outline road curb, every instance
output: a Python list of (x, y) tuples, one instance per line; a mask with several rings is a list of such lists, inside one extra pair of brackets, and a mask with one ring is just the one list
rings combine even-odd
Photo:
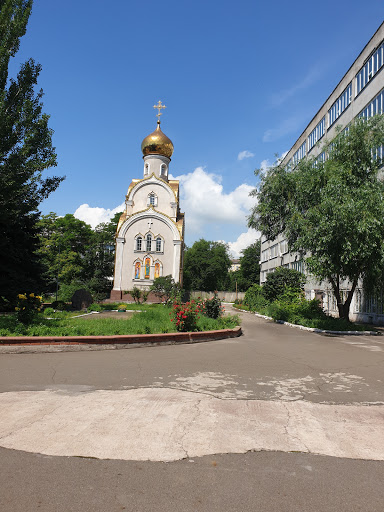
[(11, 346), (44, 346), (51, 345), (55, 346), (86, 345), (120, 345), (143, 344), (159, 345), (162, 344), (193, 343), (238, 337), (242, 334), (241, 326), (238, 326), (232, 329), (216, 330), (200, 332), (186, 332), (151, 334), (129, 335), (93, 336), (48, 336), (50, 337), (36, 336), (0, 337), (0, 347)]
[[(275, 320), (271, 317), (257, 313), (254, 313), (254, 315), (260, 318), (272, 321), (279, 324), (286, 325), (286, 326), (320, 334), (343, 335), (352, 335), (357, 336), (362, 335), (381, 336), (381, 333), (376, 331), (339, 331), (325, 330), (303, 326), (298, 324), (293, 324), (285, 321), (279, 320)], [(252, 313), (251, 311), (234, 308), (239, 311), (253, 314)]]

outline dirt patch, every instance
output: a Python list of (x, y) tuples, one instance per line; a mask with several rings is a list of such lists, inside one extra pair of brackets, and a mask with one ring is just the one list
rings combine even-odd
[(127, 319), (132, 317), (135, 313), (139, 312), (137, 311), (128, 311), (124, 312), (110, 311), (105, 311), (95, 314), (90, 314), (82, 316), (80, 316), (73, 319), (76, 320), (76, 318), (86, 319), (91, 320), (103, 318), (114, 318), (123, 320), (127, 320)]

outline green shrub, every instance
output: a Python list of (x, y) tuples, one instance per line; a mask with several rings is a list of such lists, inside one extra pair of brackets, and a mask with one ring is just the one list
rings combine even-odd
[(210, 318), (216, 319), (222, 315), (223, 311), (220, 300), (218, 297), (217, 293), (214, 293), (214, 296), (210, 299), (206, 299), (204, 302), (204, 311), (203, 309), (204, 314)]
[(265, 298), (263, 292), (263, 288), (257, 284), (253, 284), (245, 293), (243, 304), (251, 311), (256, 311), (261, 312), (265, 309), (269, 302)]
[(96, 303), (91, 304), (87, 309), (89, 313), (90, 312), (94, 311), (98, 312), (102, 311), (102, 307), (98, 304)]
[(52, 303), (52, 308), (56, 310), (63, 311), (64, 311), (68, 308), (67, 307), (66, 303), (62, 300), (57, 300)]
[(52, 307), (48, 307), (44, 309), (44, 314), (45, 316), (49, 316), (53, 315), (55, 311), (54, 310)]
[(63, 302), (71, 302), (73, 294), (78, 290), (81, 289), (85, 289), (88, 291), (90, 291), (88, 287), (81, 281), (73, 281), (72, 283), (68, 284), (64, 283), (60, 285), (58, 294), (59, 296), (59, 300)]
[(301, 272), (284, 267), (277, 267), (275, 271), (268, 274), (265, 284), (263, 286), (263, 295), (268, 301), (272, 302), (282, 296), (287, 288), (293, 289), (299, 292), (303, 289), (306, 279), (306, 277)]
[(184, 332), (189, 332), (198, 330), (197, 327), (197, 320), (199, 317), (199, 313), (203, 312), (201, 304), (197, 303), (193, 300), (182, 304), (175, 302), (173, 306), (172, 312), (170, 314), (171, 318), (171, 322), (174, 322), (177, 331)]
[(17, 298), (15, 310), (18, 321), (24, 324), (32, 323), (37, 316), (41, 309), (41, 303), (42, 297), (34, 294), (35, 293), (26, 294), (28, 293), (18, 294)]

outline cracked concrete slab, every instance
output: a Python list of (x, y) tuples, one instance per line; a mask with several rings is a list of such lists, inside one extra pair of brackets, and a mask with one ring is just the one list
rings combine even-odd
[(143, 388), (127, 390), (81, 390), (64, 387), (58, 390), (7, 392), (0, 394), (0, 446), (8, 448), (49, 455), (93, 457), (104, 459), (170, 461), (212, 454), (270, 450), (286, 452), (294, 451), (358, 459), (384, 460), (384, 406), (340, 405), (319, 404), (302, 401), (289, 402), (258, 400), (229, 400), (189, 391), (161, 388)]

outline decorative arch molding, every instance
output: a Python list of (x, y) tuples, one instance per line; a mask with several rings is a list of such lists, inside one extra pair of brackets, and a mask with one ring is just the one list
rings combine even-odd
[(177, 198), (175, 193), (166, 181), (158, 178), (153, 174), (149, 178), (145, 178), (138, 183), (131, 189), (127, 195), (127, 199), (133, 199), (135, 195), (141, 188), (146, 186), (149, 184), (155, 184), (160, 186), (166, 190), (169, 195), (172, 199), (177, 202)]
[(118, 237), (125, 237), (128, 230), (133, 224), (140, 220), (145, 219), (156, 219), (164, 223), (171, 231), (173, 236), (173, 240), (181, 241), (180, 233), (175, 223), (169, 218), (163, 214), (154, 210), (151, 207), (143, 212), (133, 215), (124, 222), (119, 230)]

